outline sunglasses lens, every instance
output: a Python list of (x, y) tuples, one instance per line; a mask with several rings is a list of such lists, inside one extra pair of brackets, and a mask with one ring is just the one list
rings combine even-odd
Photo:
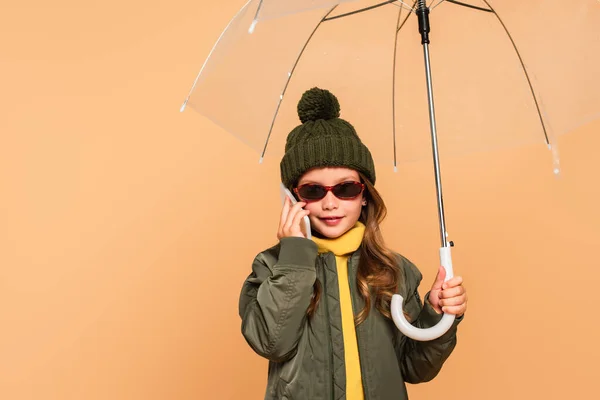
[(341, 199), (351, 199), (357, 197), (363, 191), (363, 187), (360, 183), (356, 182), (347, 182), (336, 185), (333, 190), (333, 194), (337, 197)]
[(319, 185), (315, 185), (307, 184), (309, 185), (304, 185), (298, 188), (298, 193), (300, 197), (306, 200), (319, 200), (326, 196), (326, 192), (325, 188)]
[[(340, 199), (353, 199), (360, 195), (363, 190), (363, 185), (358, 182), (345, 182), (335, 185), (332, 189), (333, 194)], [(299, 187), (297, 192), (302, 199), (312, 201), (322, 200), (327, 194), (327, 188), (317, 184), (307, 184)]]

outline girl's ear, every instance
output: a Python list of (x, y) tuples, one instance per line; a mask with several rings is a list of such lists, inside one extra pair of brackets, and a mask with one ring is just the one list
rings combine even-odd
[(367, 201), (365, 198), (362, 202), (362, 206), (366, 206), (367, 205)]

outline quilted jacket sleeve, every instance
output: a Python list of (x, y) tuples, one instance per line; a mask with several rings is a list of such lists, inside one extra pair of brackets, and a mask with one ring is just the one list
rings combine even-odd
[(309, 239), (291, 237), (281, 239), (278, 257), (264, 252), (256, 257), (252, 265), (252, 272), (244, 282), (239, 301), (239, 314), (242, 320), (242, 333), (248, 343), (256, 353), (272, 361), (280, 362), (289, 359), (295, 355), (304, 324), (313, 291), (313, 285), (316, 279), (315, 262), (317, 255), (317, 245)]
[[(449, 330), (439, 338), (429, 341), (416, 341), (405, 336), (398, 330), (396, 330), (395, 350), (405, 382), (418, 383), (430, 381), (438, 374), (444, 363), (455, 347), (457, 342), (457, 326), (464, 317), (457, 318)], [(442, 319), (442, 314), (437, 314), (427, 300), (429, 293), (425, 296), (425, 303), (421, 301), (418, 290), (422, 275), (415, 265), (406, 259), (402, 258), (404, 266), (405, 291), (402, 295), (405, 299), (404, 308), (413, 324), (420, 328), (427, 328), (435, 325)]]

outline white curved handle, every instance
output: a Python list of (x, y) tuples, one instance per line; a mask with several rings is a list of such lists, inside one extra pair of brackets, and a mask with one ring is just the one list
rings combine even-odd
[[(401, 332), (408, 337), (420, 341), (427, 341), (435, 339), (441, 336), (449, 330), (455, 319), (455, 315), (445, 313), (441, 320), (433, 327), (423, 329), (413, 326), (405, 317), (402, 309), (403, 303), (403, 297), (397, 294), (392, 296), (391, 305), (391, 312), (394, 323)], [(440, 247), (440, 260), (441, 264), (446, 270), (445, 282), (453, 277), (453, 271), (450, 247)]]

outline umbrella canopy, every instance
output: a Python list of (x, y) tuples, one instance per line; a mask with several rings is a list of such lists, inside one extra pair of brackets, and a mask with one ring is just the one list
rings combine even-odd
[[(431, 150), (423, 58), (417, 18), (411, 9), (416, 4), (397, 1), (302, 1), (252, 0), (245, 5), (225, 29), (203, 66), (185, 103), (249, 145), (261, 156), (280, 158), (286, 134), (298, 123), (295, 108), (301, 93), (309, 87), (318, 86), (332, 90), (346, 107), (341, 114), (351, 120), (356, 115), (369, 123), (356, 128), (378, 162), (388, 164), (429, 158)], [(447, 1), (431, 3), (431, 63), (440, 149), (442, 156), (530, 143), (556, 143), (556, 137), (600, 116), (600, 29), (600, 3), (595, 0), (575, 0), (567, 4), (557, 0), (533, 0), (516, 3), (510, 0), (468, 1)]]

